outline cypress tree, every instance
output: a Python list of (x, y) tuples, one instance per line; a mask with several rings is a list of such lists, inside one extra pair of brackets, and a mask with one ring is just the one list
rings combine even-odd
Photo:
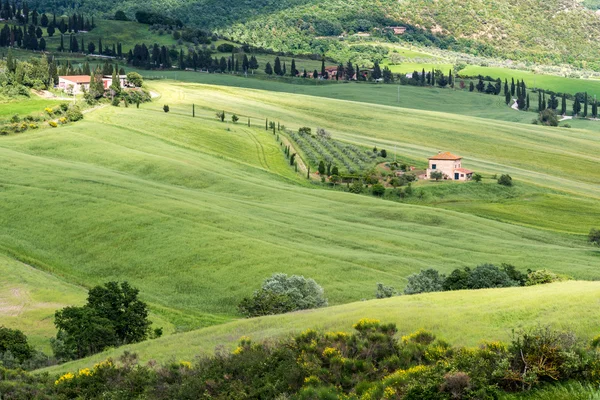
[(508, 82), (506, 78), (505, 77), (504, 89), (504, 93), (505, 97), (508, 97), (509, 90), (508, 86)]
[(540, 90), (538, 90), (538, 112), (542, 112), (543, 111), (542, 106), (542, 95)]
[(529, 110), (530, 106), (530, 96), (531, 95), (527, 94), (526, 101), (526, 110)]
[(325, 77), (326, 72), (325, 67), (325, 59), (323, 56), (322, 60), (321, 71), (321, 76), (324, 77)]
[(454, 88), (454, 82), (451, 68), (449, 71), (448, 81), (448, 85), (449, 83), (450, 87)]
[(587, 92), (585, 92), (584, 99), (584, 104), (583, 117), (586, 118), (588, 114), (588, 97)]
[(298, 73), (297, 69), (296, 71), (296, 66), (295, 59), (292, 59), (291, 66), (290, 74), (292, 77), (296, 77)]
[(515, 94), (515, 85), (514, 78), (511, 78), (511, 84), (510, 91), (512, 96), (516, 95)]
[(574, 117), (578, 115), (581, 110), (581, 104), (578, 98), (576, 97), (573, 104), (573, 115)]
[(567, 106), (566, 103), (566, 96), (564, 93), (562, 97), (561, 108), (561, 115), (565, 115), (566, 113)]
[(511, 99), (511, 98), (510, 94), (508, 90), (505, 90), (505, 101), (507, 105), (510, 105)]
[(266, 119), (265, 122), (265, 130), (268, 130), (268, 119)]

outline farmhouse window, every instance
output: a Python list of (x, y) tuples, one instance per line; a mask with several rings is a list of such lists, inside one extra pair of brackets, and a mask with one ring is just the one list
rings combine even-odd
[(434, 169), (436, 169), (436, 164), (432, 164), (432, 169), (436, 170)]

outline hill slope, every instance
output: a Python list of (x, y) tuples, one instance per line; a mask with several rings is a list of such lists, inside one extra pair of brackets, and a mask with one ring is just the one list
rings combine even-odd
[[(281, 51), (335, 55), (341, 62), (345, 59), (341, 44), (334, 40), (316, 40), (315, 37), (336, 36), (344, 32), (356, 32), (389, 25), (408, 24), (433, 32), (441, 39), (412, 34), (411, 39), (426, 45), (434, 45), (480, 55), (495, 56), (551, 63), (568, 62), (579, 66), (598, 67), (596, 60), (600, 54), (600, 49), (595, 40), (600, 34), (600, 20), (592, 11), (585, 9), (580, 3), (570, 0), (526, 1), (502, 0), (492, 2), (480, 0), (385, 0), (375, 3), (364, 0), (342, 1), (288, 0), (284, 1), (264, 0), (249, 2), (222, 2), (211, 0), (176, 0), (169, 2), (155, 0), (144, 3), (143, 8), (174, 16), (196, 26), (219, 31), (231, 39)], [(128, 0), (121, 2), (110, 0), (97, 1), (83, 0), (68, 2), (61, 0), (38, 0), (33, 2), (46, 9), (73, 7), (87, 11), (99, 11), (111, 14), (120, 9), (132, 15), (141, 8), (139, 2)], [(351, 56), (358, 62), (362, 58), (358, 52)]]
[(172, 360), (190, 360), (199, 355), (212, 354), (216, 347), (223, 346), (230, 351), (235, 347), (240, 337), (247, 336), (256, 341), (283, 337), (310, 328), (326, 331), (351, 331), (352, 325), (362, 318), (367, 317), (398, 324), (399, 335), (407, 334), (423, 328), (433, 331), (438, 336), (458, 345), (476, 346), (482, 340), (510, 340), (512, 330), (537, 326), (541, 323), (557, 329), (572, 330), (582, 338), (588, 340), (597, 335), (600, 329), (600, 309), (589, 306), (600, 301), (600, 282), (575, 282), (561, 283), (522, 288), (495, 289), (424, 294), (361, 302), (323, 309), (237, 321), (192, 332), (171, 336), (105, 352), (85, 359), (46, 369), (53, 373), (77, 370), (109, 357), (117, 358), (126, 350), (137, 353), (142, 364), (152, 359), (161, 362)]
[[(236, 305), (274, 271), (310, 276), (323, 285), (332, 305), (371, 298), (377, 281), (403, 288), (406, 276), (423, 268), (434, 267), (446, 272), (458, 267), (486, 262), (515, 264), (518, 268), (546, 268), (581, 278), (597, 279), (598, 254), (584, 241), (590, 220), (577, 215), (579, 201), (591, 202), (590, 213), (598, 200), (598, 171), (590, 167), (597, 158), (597, 137), (582, 131), (570, 130), (568, 136), (555, 130), (443, 113), (429, 112), (280, 93), (226, 87), (159, 82), (151, 86), (163, 94), (161, 102), (144, 105), (140, 109), (107, 107), (86, 115), (85, 121), (63, 127), (0, 138), (0, 156), (8, 161), (0, 178), (0, 251), (58, 276), (66, 281), (87, 287), (110, 280), (127, 280), (141, 289), (142, 297), (151, 303), (153, 312), (180, 330), (223, 323), (236, 316)], [(542, 205), (525, 196), (517, 205), (508, 203), (500, 217), (466, 206), (458, 212), (314, 188), (289, 166), (273, 134), (264, 130), (264, 117), (283, 121), (293, 129), (302, 124), (327, 127), (337, 137), (368, 146), (399, 147), (399, 153), (422, 159), (441, 148), (467, 155), (469, 165), (486, 172), (512, 172), (522, 188), (534, 184), (546, 191), (563, 190)], [(215, 109), (240, 114), (242, 122), (251, 116), (253, 126), (218, 122), (214, 117)], [(560, 228), (574, 220), (574, 236)], [(196, 104), (197, 118), (191, 118), (191, 103)], [(171, 113), (162, 112), (162, 104), (170, 104)], [(575, 205), (563, 212), (565, 201)], [(532, 159), (532, 149), (540, 155)]]

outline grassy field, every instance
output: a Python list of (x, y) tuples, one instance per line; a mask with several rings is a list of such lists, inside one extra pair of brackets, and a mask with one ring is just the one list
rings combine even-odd
[[(87, 114), (84, 121), (62, 127), (0, 137), (0, 157), (7, 160), (0, 175), (0, 252), (26, 272), (26, 263), (41, 271), (22, 290), (45, 286), (34, 279), (48, 279), (47, 288), (58, 288), (34, 299), (43, 305), (23, 317), (19, 325), (39, 343), (54, 333), (50, 317), (54, 309), (68, 303), (80, 304), (85, 288), (111, 280), (127, 280), (140, 289), (142, 298), (150, 303), (153, 319), (169, 333), (223, 324), (223, 332), (238, 323), (259, 324), (251, 321), (237, 322), (236, 304), (275, 271), (310, 276), (323, 286), (332, 306), (372, 298), (377, 281), (403, 288), (406, 276), (423, 268), (435, 267), (445, 272), (482, 263), (512, 263), (522, 270), (545, 268), (581, 279), (598, 279), (598, 251), (587, 244), (584, 237), (599, 217), (600, 175), (597, 168), (600, 140), (597, 133), (581, 129), (554, 129), (504, 120), (528, 121), (532, 113), (518, 113), (498, 103), (499, 97), (433, 89), (402, 87), (401, 101), (415, 108), (398, 107), (394, 86), (349, 84), (301, 85), (212, 74), (171, 72), (171, 76), (206, 82), (148, 81), (150, 89), (161, 94), (158, 100), (137, 108), (106, 107)], [(388, 148), (388, 154), (426, 162), (426, 157), (445, 149), (465, 156), (464, 166), (485, 174), (485, 182), (460, 185), (417, 183), (414, 190), (424, 192), (406, 204), (315, 187), (291, 169), (272, 133), (264, 130), (265, 117), (295, 129), (302, 125), (327, 128), (335, 138), (367, 147)], [(499, 188), (490, 175), (508, 172), (516, 179), (515, 188)], [(10, 308), (16, 300), (6, 294), (19, 287), (19, 273), (7, 279), (2, 290)], [(74, 289), (65, 300), (53, 278)], [(225, 109), (228, 123), (218, 122), (214, 113)], [(439, 331), (446, 336), (452, 326), (438, 321)], [(0, 324), (12, 324), (10, 315), (0, 315)], [(241, 117), (238, 125), (230, 122), (232, 112)], [(423, 111), (432, 104), (439, 104), (440, 111)], [(191, 104), (196, 104), (196, 119), (191, 116)], [(170, 105), (170, 113), (163, 112), (163, 104)], [(362, 308), (359, 316), (372, 316)]]
[(537, 326), (541, 323), (557, 329), (574, 331), (581, 339), (589, 340), (600, 332), (600, 309), (589, 306), (600, 301), (600, 282), (571, 282), (520, 288), (496, 289), (434, 293), (359, 302), (330, 308), (236, 321), (226, 324), (154, 340), (102, 353), (86, 359), (47, 369), (51, 373), (74, 371), (110, 357), (117, 358), (126, 350), (137, 353), (142, 363), (152, 359), (161, 362), (172, 360), (193, 360), (196, 355), (212, 354), (216, 347), (223, 346), (229, 350), (235, 348), (240, 337), (247, 336), (256, 341), (277, 338), (283, 338), (309, 328), (325, 331), (352, 331), (352, 325), (362, 318), (367, 317), (395, 323), (399, 330), (399, 336), (424, 328), (433, 331), (437, 336), (457, 345), (475, 346), (483, 340), (496, 340), (509, 341), (513, 331)]
[(24, 98), (16, 100), (12, 99), (4, 99), (0, 98), (0, 124), (9, 122), (14, 115), (18, 115), (21, 117), (28, 115), (32, 115), (43, 114), (46, 107), (52, 107), (60, 103), (60, 101), (44, 99), (38, 97), (32, 94), (30, 98)]

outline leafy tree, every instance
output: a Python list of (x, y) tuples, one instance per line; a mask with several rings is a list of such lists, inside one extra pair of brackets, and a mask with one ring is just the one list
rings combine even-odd
[(280, 76), (283, 75), (281, 66), (281, 62), (278, 56), (277, 58), (276, 56), (274, 64), (274, 68), (273, 70), (275, 74)]
[(371, 77), (375, 80), (380, 79), (382, 76), (382, 72), (379, 64), (376, 60), (374, 63), (373, 71), (371, 75)]
[(516, 267), (510, 264), (502, 263), (500, 266), (501, 270), (502, 270), (507, 274), (510, 279), (518, 283), (518, 285), (523, 286), (524, 286), (526, 281), (527, 281), (527, 274), (521, 272), (516, 269)]
[(447, 86), (449, 82), (447, 78), (442, 74), (441, 74), (438, 79), (437, 82), (438, 86), (442, 87), (443, 88)]
[(239, 306), (240, 312), (249, 317), (264, 315), (269, 315), (284, 312), (317, 308), (327, 306), (328, 302), (324, 295), (323, 288), (312, 279), (296, 275), (289, 276), (283, 273), (276, 273), (264, 281), (261, 288), (253, 293), (253, 297), (243, 299)]
[(62, 360), (68, 360), (82, 358), (102, 351), (108, 347), (114, 346), (118, 344), (115, 328), (112, 321), (106, 317), (101, 316), (92, 308), (86, 306), (82, 307), (67, 307), (56, 312), (54, 323), (58, 330), (57, 337), (51, 343), (56, 357)]
[(443, 179), (443, 173), (440, 171), (434, 171), (430, 173), (430, 177), (435, 180), (438, 181), (441, 179)]
[(127, 81), (131, 84), (135, 85), (137, 87), (141, 87), (143, 84), (143, 78), (139, 73), (135, 72), (130, 72), (126, 74), (127, 78)]
[(383, 70), (382, 75), (385, 84), (386, 83), (392, 83), (394, 80), (393, 75), (391, 71), (387, 65), (386, 65)]
[(233, 123), (234, 123), (234, 124), (238, 122), (239, 118), (236, 114), (233, 114), (231, 118)]
[(377, 299), (388, 298), (392, 297), (396, 294), (396, 290), (391, 286), (387, 286), (382, 283), (377, 283), (376, 286), (376, 292), (375, 294)]
[(477, 91), (481, 93), (484, 92), (485, 88), (485, 85), (482, 78), (480, 77), (478, 82), (476, 86)]
[(164, 105), (163, 107), (163, 111), (166, 113), (167, 113), (171, 110), (170, 109), (168, 105)]
[(323, 176), (325, 173), (325, 165), (323, 161), (322, 160), (319, 162), (318, 169), (319, 175)]
[(492, 264), (483, 264), (478, 266), (470, 272), (470, 289), (495, 288), (504, 287), (519, 286), (518, 282), (511, 279), (505, 271)]
[(352, 62), (348, 61), (344, 72), (347, 81), (348, 80), (352, 80), (355, 74), (354, 66), (353, 66)]
[(338, 175), (339, 177), (339, 171), (338, 167), (334, 165), (335, 166), (333, 166), (331, 171), (332, 175)]
[(476, 182), (481, 182), (482, 178), (483, 177), (479, 174), (477, 173), (473, 175), (472, 180)]
[(471, 270), (468, 266), (463, 269), (455, 269), (451, 274), (446, 277), (443, 283), (443, 290), (445, 291), (470, 289), (470, 278)]
[(509, 187), (513, 185), (512, 178), (511, 176), (507, 174), (504, 174), (500, 176), (497, 181), (499, 185), (509, 186)]
[(118, 10), (117, 12), (116, 10), (115, 17), (114, 15), (115, 20), (122, 21), (126, 21), (130, 20), (128, 18), (124, 12), (120, 10)]
[(403, 293), (408, 295), (421, 293), (443, 291), (443, 284), (445, 280), (445, 276), (441, 274), (436, 270), (432, 269), (425, 269), (427, 270), (422, 270), (417, 274), (413, 274), (407, 277), (408, 282)]
[(93, 309), (102, 317), (108, 318), (114, 325), (116, 336), (120, 344), (136, 343), (147, 339), (151, 323), (148, 319), (149, 312), (147, 305), (138, 298), (139, 290), (133, 287), (127, 282), (118, 283), (113, 281), (107, 283), (102, 286), (97, 286), (91, 289), (88, 294), (87, 306)]
[(377, 183), (372, 186), (372, 191), (373, 195), (380, 197), (384, 195), (385, 193), (385, 188), (382, 183)]
[(3, 326), (0, 326), (0, 354), (10, 352), (21, 363), (31, 358), (34, 352), (33, 349), (30, 345), (26, 336), (22, 331), (15, 329), (7, 328)]
[(559, 121), (553, 109), (548, 108), (539, 113), (538, 121), (539, 120), (541, 124), (548, 126), (558, 126)]

